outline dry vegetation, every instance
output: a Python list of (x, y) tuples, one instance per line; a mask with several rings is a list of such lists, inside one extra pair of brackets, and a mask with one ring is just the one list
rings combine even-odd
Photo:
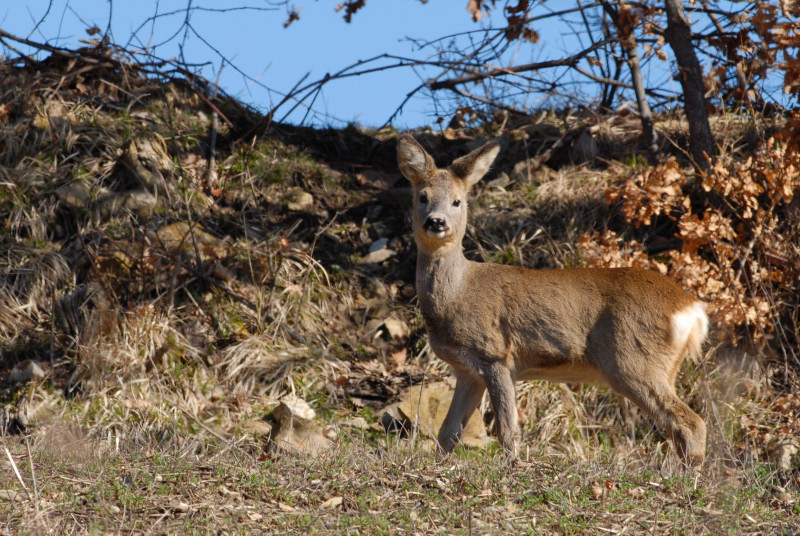
[[(797, 152), (780, 119), (723, 117), (715, 123), (724, 158), (708, 177), (695, 178), (679, 149), (685, 128), (679, 117), (662, 117), (656, 127), (672, 141), (673, 158), (651, 168), (637, 156), (635, 117), (564, 118), (554, 115), (478, 132), (419, 133), (432, 154), (446, 161), (490, 135), (501, 135), (506, 147), (496, 172), (479, 186), (465, 245), (470, 258), (535, 267), (638, 263), (669, 273), (710, 302), (715, 327), (705, 360), (685, 365), (678, 390), (709, 424), (710, 442), (707, 464), (697, 477), (683, 474), (668, 443), (634, 407), (605, 390), (587, 386), (528, 383), (518, 389), (526, 461), (511, 470), (491, 446), (488, 451), (464, 448), (445, 460), (436, 459), (422, 435), (401, 439), (378, 426), (381, 410), (408, 386), (447, 377), (447, 369), (429, 352), (414, 301), (415, 250), (407, 221), (408, 191), (395, 166), (395, 131), (321, 131), (273, 125), (266, 131), (252, 130), (261, 118), (228, 97), (209, 98), (210, 89), (191, 79), (170, 79), (122, 61), (108, 50), (93, 49), (36, 63), (0, 64), (0, 398), (4, 471), (0, 472), (0, 531), (7, 533), (191, 532), (462, 533), (796, 534), (800, 523), (800, 398), (798, 392), (800, 318), (800, 214)], [(271, 410), (289, 392), (308, 400), (331, 447), (317, 456), (268, 449)], [(566, 127), (591, 132), (597, 148), (557, 150), (543, 167), (534, 159), (557, 141)], [(363, 417), (367, 428), (347, 425)]]

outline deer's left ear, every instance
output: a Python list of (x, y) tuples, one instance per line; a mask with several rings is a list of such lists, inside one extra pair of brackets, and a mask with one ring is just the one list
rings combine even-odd
[(450, 169), (456, 176), (464, 180), (467, 184), (470, 187), (476, 183), (487, 173), (498, 154), (501, 146), (496, 142), (492, 141), (464, 156), (457, 159), (451, 164)]

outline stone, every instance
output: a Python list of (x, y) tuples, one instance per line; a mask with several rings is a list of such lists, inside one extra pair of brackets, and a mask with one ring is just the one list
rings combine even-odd
[(394, 340), (398, 340), (406, 338), (409, 333), (408, 325), (402, 320), (392, 317), (390, 317), (383, 321), (383, 325), (389, 337)]
[(531, 175), (529, 167), (530, 163), (527, 159), (517, 162), (513, 167), (510, 176), (512, 180), (518, 183), (526, 184), (530, 181)]
[(290, 395), (282, 399), (277, 407), (273, 410), (272, 417), (281, 422), (285, 422), (293, 419), (297, 419), (311, 421), (315, 419), (316, 415), (314, 410), (310, 407), (306, 401), (293, 395)]
[(370, 254), (383, 249), (385, 249), (388, 245), (390, 239), (383, 237), (385, 238), (380, 238), (374, 241), (370, 246), (368, 250)]
[(153, 243), (162, 247), (171, 254), (183, 253), (193, 257), (199, 252), (201, 262), (207, 262), (227, 257), (229, 252), (229, 247), (225, 241), (211, 234), (198, 225), (192, 226), (186, 222), (176, 222), (147, 233), (149, 238)]
[(342, 427), (351, 428), (357, 430), (367, 430), (371, 427), (364, 417), (355, 417), (342, 422), (341, 425)]
[(800, 451), (800, 442), (790, 437), (775, 438), (768, 444), (768, 454), (772, 462), (776, 465), (779, 470), (787, 472), (793, 470), (796, 466), (800, 467), (800, 459), (796, 459)]
[(389, 238), (380, 238), (372, 243), (369, 248), (368, 253), (366, 256), (359, 260), (359, 264), (369, 264), (373, 263), (377, 264), (381, 263), (395, 255), (396, 255), (396, 251), (388, 247), (389, 242)]
[(56, 195), (61, 202), (73, 209), (88, 209), (92, 201), (91, 188), (86, 183), (77, 182), (62, 186), (56, 189)]
[(510, 175), (510, 179), (518, 183), (538, 185), (557, 179), (559, 174), (556, 171), (545, 165), (539, 165), (535, 160), (524, 160), (517, 162), (513, 168)]
[(373, 169), (369, 169), (356, 174), (356, 179), (360, 185), (381, 190), (388, 190), (401, 180), (402, 176), (400, 173), (389, 173), (382, 170)]
[(256, 419), (252, 420), (248, 420), (242, 423), (242, 429), (248, 432), (258, 438), (269, 438), (272, 432), (272, 426), (262, 419)]
[(274, 449), (317, 456), (331, 447), (334, 443), (314, 421), (315, 413), (307, 402), (293, 395), (292, 395), (284, 398), (272, 413), (272, 417), (276, 422), (269, 434), (269, 446)]
[(37, 362), (33, 360), (27, 359), (14, 366), (9, 375), (9, 380), (14, 383), (21, 383), (28, 382), (32, 380), (41, 379), (46, 376), (45, 365)]
[(385, 432), (397, 434), (401, 437), (406, 437), (410, 431), (412, 424), (399, 410), (399, 404), (392, 404), (384, 408), (384, 411), (379, 422)]
[(141, 190), (134, 190), (118, 193), (107, 193), (106, 195), (98, 196), (97, 203), (97, 207), (102, 220), (107, 220), (119, 215), (124, 210), (143, 216), (150, 215), (158, 205), (158, 198), (149, 192)]
[(573, 162), (577, 164), (592, 164), (598, 156), (598, 148), (597, 144), (589, 130), (584, 130), (580, 135), (570, 150), (570, 157)]
[(288, 210), (292, 212), (314, 212), (314, 199), (312, 195), (298, 187), (293, 188), (289, 189), (283, 198), (283, 202)]
[(166, 194), (168, 189), (166, 179), (171, 175), (174, 168), (174, 164), (168, 152), (164, 139), (158, 133), (152, 133), (148, 135), (144, 134), (131, 138), (125, 145), (120, 161), (130, 174), (144, 189), (153, 194)]

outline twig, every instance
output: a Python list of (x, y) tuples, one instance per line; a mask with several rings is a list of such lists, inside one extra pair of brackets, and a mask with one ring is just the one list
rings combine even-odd
[(37, 519), (40, 514), (39, 501), (39, 497), (38, 488), (34, 465), (33, 458), (31, 452), (29, 439), (30, 438), (26, 437), (26, 445), (28, 457), (29, 460), (32, 479), (34, 491), (34, 505), (36, 513)]
[(17, 478), (21, 484), (27, 495), (29, 500), (33, 500), (28, 489), (14, 460), (12, 455), (7, 447), (5, 447), (5, 451), (14, 472)]
[[(40, 50), (45, 50), (54, 54), (58, 54), (63, 56), (72, 57), (76, 55), (67, 49), (66, 49), (49, 45), (45, 43), (39, 43), (13, 35), (1, 29), (0, 30), (0, 39), (9, 39), (33, 48)], [(29, 59), (33, 59), (32, 57), (20, 52), (20, 56)]]
[[(419, 434), (420, 421), (421, 401), (423, 392), (425, 385), (425, 381), (427, 374), (425, 370), (423, 373), (422, 381), (420, 385), (420, 390), (418, 399), (417, 404), (417, 410), (414, 419), (412, 430), (412, 448), (416, 448)], [(437, 441), (438, 444), (438, 438)]]
[(293, 98), (297, 93), (297, 88), (307, 79), (311, 72), (307, 72), (293, 87), (275, 107), (261, 119), (261, 121), (251, 128), (235, 142), (237, 144), (242, 141), (258, 135), (262, 132), (268, 130), (274, 116), (274, 112), (289, 100)]
[(504, 110), (510, 113), (524, 115), (525, 112), (514, 108), (515, 107), (498, 103), (490, 99), (473, 94), (456, 87), (451, 88), (451, 90), (460, 96), (485, 104), (496, 107), (497, 109)]
[[(204, 101), (204, 103), (210, 107), (214, 113), (218, 114), (218, 115), (230, 128), (235, 130), (237, 128), (230, 119), (228, 119), (226, 115), (220, 111), (218, 107), (209, 99), (204, 95), (200, 89), (195, 88), (195, 92), (199, 98)], [(192, 87), (194, 88), (194, 83), (192, 83)], [(215, 98), (216, 96), (216, 90), (215, 92)]]
[[(209, 146), (209, 159), (207, 177), (207, 185), (210, 192), (214, 187), (217, 181), (216, 162), (216, 144), (218, 125), (218, 113), (215, 106), (212, 110), (212, 116), (210, 137)], [(213, 93), (211, 98), (216, 99), (218, 94), (221, 75), (225, 65), (225, 61), (223, 60), (217, 74), (217, 78)]]
[(205, 430), (217, 438), (226, 443), (229, 443), (231, 440), (221, 435), (209, 427), (192, 414), (187, 410), (179, 406), (179, 408), (182, 412)]
[(382, 128), (389, 126), (400, 113), (411, 98), (423, 89), (427, 87), (427, 83), (422, 83), (407, 93), (405, 97), (401, 103), (397, 106), (395, 110), (391, 115), (384, 123), (381, 127)]

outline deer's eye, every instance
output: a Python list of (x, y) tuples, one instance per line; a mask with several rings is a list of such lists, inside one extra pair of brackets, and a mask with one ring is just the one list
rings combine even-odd
[(461, 203), (461, 200), (458, 199), (454, 200), (453, 203), (452, 203), (454, 207), (459, 207)]
[(428, 196), (425, 194), (421, 194), (419, 198), (419, 202), (422, 204), (427, 204), (428, 202)]

